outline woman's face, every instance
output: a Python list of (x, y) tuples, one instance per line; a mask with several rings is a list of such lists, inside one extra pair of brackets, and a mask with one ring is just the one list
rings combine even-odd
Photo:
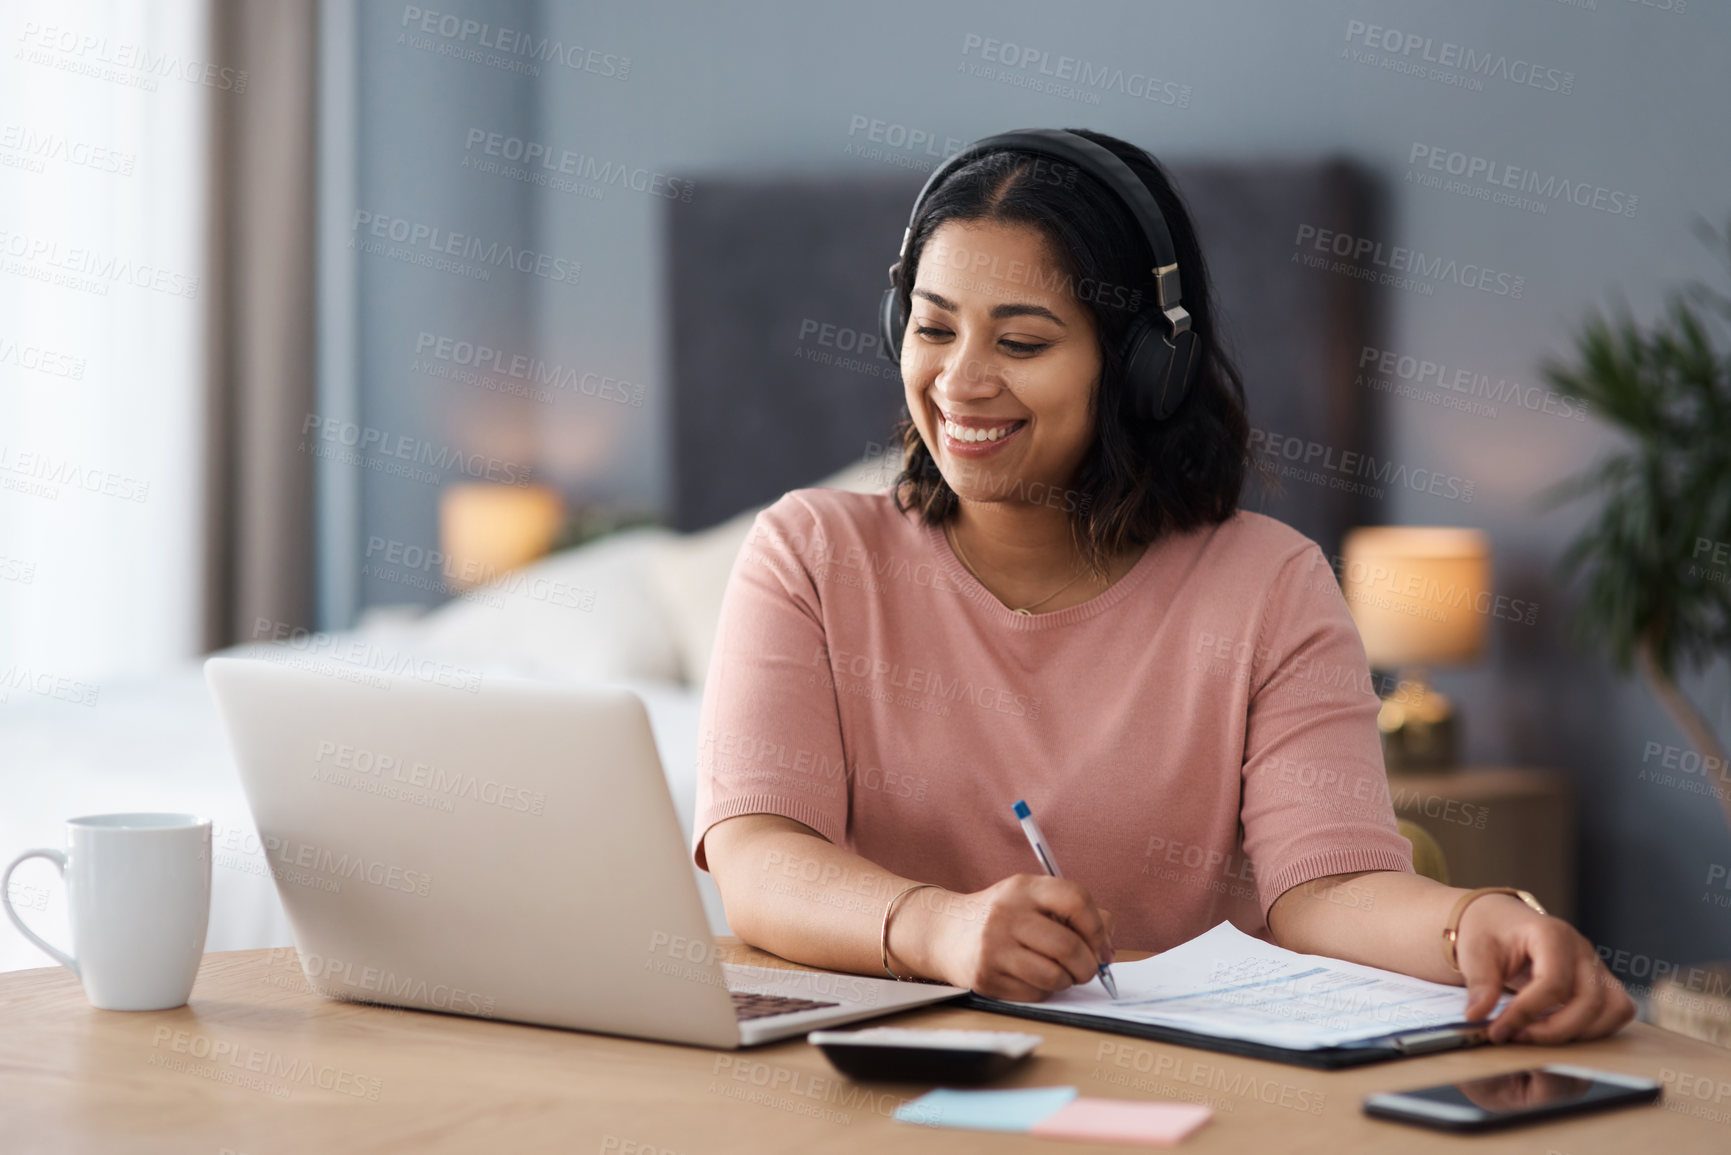
[(900, 362), (909, 413), (949, 487), (963, 500), (1029, 502), (1064, 509), (1060, 494), (1072, 481), (1095, 435), (1091, 402), (1102, 368), (1093, 316), (1074, 295), (1041, 234), (1029, 226), (989, 222), (946, 221), (933, 232), (920, 256)]

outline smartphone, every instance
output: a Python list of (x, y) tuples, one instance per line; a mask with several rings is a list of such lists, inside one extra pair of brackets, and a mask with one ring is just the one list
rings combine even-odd
[(1578, 1113), (1659, 1100), (1659, 1083), (1623, 1074), (1559, 1064), (1401, 1092), (1376, 1093), (1364, 1099), (1365, 1114), (1453, 1132), (1474, 1132)]

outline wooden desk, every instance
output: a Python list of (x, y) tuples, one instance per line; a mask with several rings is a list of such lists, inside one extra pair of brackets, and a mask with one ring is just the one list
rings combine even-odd
[[(923, 1084), (853, 1084), (802, 1040), (728, 1052), (327, 1001), (307, 991), (292, 950), (208, 953), (188, 1006), (171, 1011), (126, 1013), (93, 1010), (71, 974), (60, 968), (0, 974), (0, 1149), (11, 1155), (40, 1152), (343, 1155), (362, 1152), (459, 1153), (613, 1152), (619, 1155), (802, 1152), (1125, 1152), (1136, 1148), (920, 1127), (889, 1118), (896, 1106), (931, 1089)], [(1083, 1095), (1149, 1099), (1193, 1098), (1213, 1103), (1216, 1119), (1181, 1147), (1189, 1152), (1320, 1153), (1451, 1151), (1565, 1153), (1660, 1151), (1668, 1155), (1731, 1150), (1731, 1052), (1635, 1023), (1611, 1040), (1565, 1048), (1492, 1047), (1329, 1073), (938, 1006), (883, 1019), (901, 1025), (1037, 1030), (1046, 1040), (1030, 1062), (997, 1086), (1075, 1084)], [(1565, 1061), (1667, 1080), (1666, 1103), (1469, 1140), (1366, 1118), (1359, 1108), (1364, 1094), (1521, 1068), (1549, 1061)], [(732, 961), (787, 965), (733, 942), (725, 950)]]

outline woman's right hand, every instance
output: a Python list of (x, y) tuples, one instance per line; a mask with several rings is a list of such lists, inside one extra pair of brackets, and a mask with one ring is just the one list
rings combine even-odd
[(905, 910), (898, 908), (892, 927), (891, 952), (899, 941), (920, 940), (934, 977), (950, 985), (968, 988), (981, 995), (1013, 1001), (1041, 1001), (1053, 993), (1097, 978), (1099, 963), (1112, 961), (1112, 912), (1097, 907), (1085, 888), (1067, 879), (1019, 873), (980, 891), (961, 896), (944, 890), (941, 898), (927, 890), (910, 893)]

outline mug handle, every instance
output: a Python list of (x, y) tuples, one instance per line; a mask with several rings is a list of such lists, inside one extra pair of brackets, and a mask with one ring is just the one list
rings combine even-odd
[(25, 861), (34, 857), (42, 857), (54, 863), (63, 880), (67, 863), (66, 853), (55, 849), (34, 849), (22, 853), (9, 864), (0, 878), (0, 899), (10, 920), (25, 937), (81, 978), (80, 969), (76, 959), (53, 946), (26, 926), (13, 907), (10, 897), (10, 880), (14, 870)]

